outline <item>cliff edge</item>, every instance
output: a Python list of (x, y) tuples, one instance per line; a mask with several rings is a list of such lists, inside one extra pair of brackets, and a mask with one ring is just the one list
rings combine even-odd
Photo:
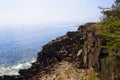
[(20, 76), (13, 76), (15, 77), (5, 76), (1, 77), (0, 80), (68, 80), (66, 79), (73, 80), (115, 80), (120, 80), (120, 62), (119, 64), (120, 58), (118, 57), (112, 57), (108, 55), (107, 50), (102, 49), (102, 47), (101, 46), (106, 44), (106, 39), (105, 41), (104, 37), (100, 36), (101, 31), (102, 32), (99, 28), (96, 23), (87, 23), (87, 24), (80, 26), (77, 31), (73, 32), (69, 32), (65, 35), (61, 37), (55, 39), (48, 43), (49, 44), (44, 45), (42, 51), (38, 53), (38, 56), (36, 62), (32, 63), (32, 67), (26, 70), (19, 70)]

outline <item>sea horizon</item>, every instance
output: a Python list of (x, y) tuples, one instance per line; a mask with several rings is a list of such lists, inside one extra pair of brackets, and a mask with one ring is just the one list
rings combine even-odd
[(14, 27), (5, 27), (0, 29), (0, 66), (0, 76), (7, 75), (19, 75), (18, 72), (21, 69), (26, 69), (30, 67), (32, 62), (33, 63), (36, 59), (37, 57), (37, 53), (41, 51), (43, 46), (48, 43), (48, 42), (66, 34), (66, 32), (71, 31), (76, 31), (78, 27), (78, 25), (57, 25), (53, 26), (47, 26), (41, 27), (43, 26), (33, 27)]

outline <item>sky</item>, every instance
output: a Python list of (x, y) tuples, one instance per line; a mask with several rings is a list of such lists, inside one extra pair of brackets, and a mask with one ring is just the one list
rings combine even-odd
[(114, 0), (0, 0), (0, 26), (3, 25), (35, 25), (58, 24), (73, 24), (77, 23), (90, 22), (99, 21), (99, 20), (102, 15), (101, 16), (101, 11), (98, 7), (100, 6), (105, 7), (110, 7), (114, 2)]

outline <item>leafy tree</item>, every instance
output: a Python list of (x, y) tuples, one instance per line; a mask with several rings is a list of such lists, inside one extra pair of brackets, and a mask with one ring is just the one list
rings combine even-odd
[(117, 18), (120, 19), (120, 0), (116, 0), (112, 7), (110, 7), (112, 8), (104, 11), (103, 10), (103, 14), (107, 17), (104, 18), (106, 19), (110, 18), (109, 19), (113, 18)]
[(115, 2), (112, 6), (111, 8), (104, 10), (102, 12), (104, 16), (103, 19), (100, 24), (102, 24), (99, 26), (102, 26), (103, 31), (101, 35), (102, 35), (107, 38), (108, 41), (107, 41), (106, 45), (102, 46), (109, 49), (108, 53), (110, 53), (110, 55), (115, 56), (116, 58), (116, 56), (120, 57), (120, 0), (115, 0)]

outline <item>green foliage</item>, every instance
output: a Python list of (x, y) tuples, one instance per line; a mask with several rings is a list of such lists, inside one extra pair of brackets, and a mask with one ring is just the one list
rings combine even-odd
[(101, 62), (105, 62), (106, 63), (107, 62), (106, 58), (101, 58)]
[(111, 57), (119, 57), (120, 59), (120, 53), (118, 53), (110, 52), (109, 55)]
[(107, 45), (113, 47), (120, 48), (120, 38), (116, 39), (115, 37), (115, 39), (110, 41), (111, 42), (107, 42)]
[(109, 18), (120, 18), (120, 10), (107, 10), (102, 12), (104, 13), (102, 14), (106, 15), (106, 19)]
[(95, 78), (91, 78), (88, 80), (98, 80)]
[(103, 20), (98, 24), (101, 30), (102, 31), (100, 35), (104, 37), (104, 38), (107, 42), (105, 43), (107, 44), (100, 47), (107, 49), (106, 48), (108, 49), (109, 56), (120, 57), (120, 0), (116, 0), (111, 9), (103, 11), (104, 16), (105, 16)]
[(106, 10), (105, 10), (102, 12), (105, 16), (104, 20), (105, 18), (105, 20), (109, 18), (118, 18), (120, 21), (120, 0), (116, 0), (112, 7), (110, 8), (112, 9)]
[(118, 4), (120, 3), (120, 0), (116, 0), (115, 3)]
[(54, 80), (63, 80), (63, 78), (59, 76), (60, 77), (58, 77)]

